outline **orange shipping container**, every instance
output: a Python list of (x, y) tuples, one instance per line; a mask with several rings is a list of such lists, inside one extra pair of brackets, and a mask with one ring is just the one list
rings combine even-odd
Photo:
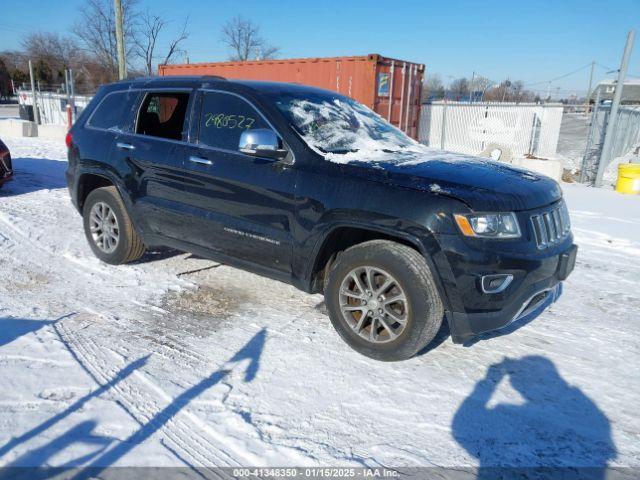
[(417, 138), (420, 113), (420, 99), (425, 65), (370, 54), (366, 56), (320, 58), (264, 60), (240, 62), (225, 62), (159, 65), (159, 75), (216, 75), (231, 79), (239, 79), (273, 81), (299, 83), (335, 91), (358, 101), (372, 109), (412, 137)]

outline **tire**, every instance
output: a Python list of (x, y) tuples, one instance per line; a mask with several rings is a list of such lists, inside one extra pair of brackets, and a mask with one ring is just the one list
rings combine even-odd
[[(325, 294), (325, 300), (331, 321), (334, 327), (347, 344), (360, 353), (374, 359), (384, 361), (400, 361), (412, 357), (435, 337), (441, 325), (444, 312), (443, 305), (428, 264), (418, 251), (401, 244), (385, 240), (372, 240), (352, 247), (341, 253), (330, 268)], [(396, 283), (381, 294), (368, 297), (366, 291), (379, 291), (390, 277)], [(354, 276), (359, 278), (365, 292), (361, 293)], [(366, 289), (371, 284), (374, 288)], [(394, 303), (393, 299), (401, 299)], [(377, 315), (377, 321), (372, 320)]]
[[(83, 207), (83, 221), (86, 238), (94, 254), (101, 260), (108, 264), (117, 265), (128, 263), (137, 260), (144, 254), (146, 247), (137, 233), (116, 188), (111, 186), (95, 189), (89, 193)], [(102, 216), (109, 218), (108, 226), (100, 228), (96, 231), (92, 231), (92, 225), (96, 225), (96, 220), (103, 217), (96, 216), (101, 212), (110, 212), (114, 215), (106, 214)], [(117, 237), (117, 241), (109, 243), (95, 239), (103, 232), (102, 228), (110, 229), (111, 238)], [(96, 214), (92, 219), (92, 212)]]

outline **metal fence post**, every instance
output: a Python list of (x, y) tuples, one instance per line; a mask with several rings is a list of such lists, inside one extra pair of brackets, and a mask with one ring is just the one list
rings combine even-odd
[(39, 112), (37, 106), (35, 83), (34, 79), (33, 66), (31, 60), (29, 59), (28, 63), (30, 76), (31, 90), (33, 98), (33, 104), (34, 120), (36, 124), (40, 124), (39, 117)]
[(597, 187), (601, 186), (603, 174), (610, 161), (610, 153), (615, 132), (615, 126), (617, 119), (619, 106), (624, 88), (624, 83), (635, 36), (635, 30), (629, 31), (618, 75), (616, 87), (611, 107), (611, 111), (608, 125), (606, 130), (604, 144), (600, 156), (597, 173), (594, 185)]
[(442, 118), (441, 135), (441, 143), (440, 147), (443, 151), (445, 148), (445, 141), (446, 125), (447, 115), (446, 117), (448, 101), (445, 99), (443, 106)]
[(70, 97), (70, 101), (72, 112), (72, 119), (74, 122), (76, 118), (75, 101), (75, 91), (74, 82), (73, 71), (70, 67), (69, 71), (69, 75)]
[(595, 102), (593, 111), (591, 117), (587, 140), (583, 157), (579, 182), (583, 183), (587, 180), (586, 175), (587, 166), (589, 155), (592, 145), (593, 141), (593, 137), (595, 133), (595, 127), (597, 123), (597, 118), (599, 109), (601, 90), (599, 87), (597, 90)]

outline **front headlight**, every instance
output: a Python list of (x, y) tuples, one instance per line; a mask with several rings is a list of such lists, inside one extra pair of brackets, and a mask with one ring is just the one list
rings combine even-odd
[(517, 238), (521, 236), (521, 233), (516, 215), (511, 211), (506, 213), (490, 213), (454, 214), (455, 220), (462, 233), (466, 236), (475, 237), (500, 239)]

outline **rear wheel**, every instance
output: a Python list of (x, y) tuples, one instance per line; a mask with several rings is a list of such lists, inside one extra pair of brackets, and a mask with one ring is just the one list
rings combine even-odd
[(144, 253), (146, 248), (141, 239), (135, 230), (116, 187), (109, 186), (95, 189), (88, 195), (83, 208), (83, 219), (85, 234), (92, 250), (99, 259), (107, 263), (116, 265), (130, 262), (139, 259)]
[(332, 323), (344, 340), (357, 351), (372, 358), (385, 361), (395, 361), (410, 358), (429, 343), (435, 336), (441, 324), (443, 316), (443, 306), (430, 270), (425, 260), (416, 250), (401, 244), (384, 240), (374, 240), (357, 245), (346, 250), (339, 256), (330, 269), (325, 294), (325, 300)]

